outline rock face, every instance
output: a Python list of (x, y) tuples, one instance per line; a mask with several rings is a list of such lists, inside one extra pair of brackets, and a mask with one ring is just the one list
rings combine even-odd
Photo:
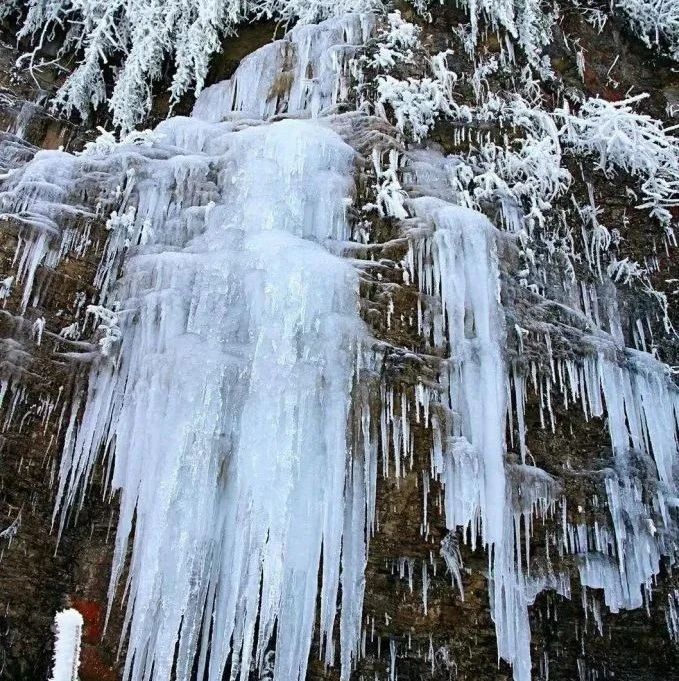
[[(195, 104), (185, 97), (166, 121), (167, 99), (160, 92), (151, 114), (154, 132), (96, 136), (102, 113), (83, 124), (47, 109), (65, 73), (45, 67), (33, 77), (14, 68), (15, 48), (1, 47), (0, 177), (0, 409), (0, 604), (0, 678), (29, 680), (49, 677), (55, 611), (74, 607), (84, 616), (80, 680), (120, 679), (272, 679), (679, 680), (679, 586), (676, 581), (679, 395), (670, 368), (679, 364), (673, 319), (678, 273), (674, 231), (679, 200), (679, 147), (671, 127), (679, 114), (677, 77), (670, 60), (643, 46), (623, 10), (565, 4), (548, 14), (528, 1), (516, 6), (514, 20), (490, 6), (483, 17), (473, 4), (342, 15), (295, 29), (270, 43), (275, 24), (254, 24), (224, 45)], [(19, 16), (4, 20), (7, 37), (17, 32)]]

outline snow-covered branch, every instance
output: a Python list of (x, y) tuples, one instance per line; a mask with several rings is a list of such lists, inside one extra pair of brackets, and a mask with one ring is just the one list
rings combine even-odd
[(590, 153), (598, 156), (598, 164), (605, 173), (610, 174), (616, 169), (622, 169), (641, 180), (644, 199), (639, 208), (650, 208), (652, 213), (668, 229), (672, 218), (669, 208), (679, 206), (679, 138), (667, 132), (660, 121), (634, 110), (633, 105), (647, 96), (643, 94), (621, 101), (613, 102), (598, 98), (590, 98), (580, 108), (577, 114), (573, 114), (567, 104), (555, 113), (564, 123), (560, 134), (565, 143), (579, 153)]

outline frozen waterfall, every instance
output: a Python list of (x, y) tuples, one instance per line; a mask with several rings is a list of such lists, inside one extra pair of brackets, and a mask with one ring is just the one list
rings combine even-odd
[[(102, 445), (108, 450), (111, 489), (120, 489), (120, 513), (109, 596), (111, 608), (131, 542), (125, 626), (130, 635), (123, 678), (168, 680), (175, 667), (178, 678), (188, 679), (192, 669), (214, 681), (230, 666), (231, 678), (247, 679), (253, 662), (261, 672), (270, 668), (274, 648), (273, 678), (285, 681), (305, 678), (314, 625), (321, 564), (320, 619), (327, 663), (333, 662), (333, 630), (340, 583), (343, 601), (340, 634), (345, 679), (358, 644), (370, 500), (374, 498), (369, 448), (354, 450), (347, 432), (352, 416), (352, 388), (360, 366), (365, 333), (358, 312), (358, 274), (348, 262), (328, 251), (323, 244), (350, 239), (346, 210), (352, 202), (354, 151), (327, 124), (311, 120), (247, 121), (207, 90), (195, 108), (201, 118), (172, 118), (156, 128), (154, 150), (122, 146), (110, 155), (127, 170), (129, 200), (119, 213), (131, 218), (110, 229), (124, 229), (138, 246), (129, 252), (109, 300), (120, 345), (116, 361), (95, 365), (79, 427), (70, 430), (60, 472), (57, 508), (72, 507)], [(271, 87), (250, 68), (255, 54), (234, 75), (233, 88)], [(358, 16), (331, 25), (331, 39), (362, 21)]]
[[(108, 499), (116, 495), (120, 506), (109, 587), (107, 621), (122, 603), (122, 681), (306, 680), (311, 648), (346, 681), (373, 640), (389, 679), (401, 672), (399, 655), (415, 655), (389, 628), (394, 612), (363, 612), (369, 539), (397, 505), (377, 497), (378, 457), (384, 478), (412, 476), (406, 516), (420, 524), (421, 543), (393, 564), (421, 589), (422, 629), (443, 598), (436, 569), (446, 565), (456, 588), (444, 593), (448, 600), (472, 593), (463, 559), (476, 548), (485, 551), (484, 575), (499, 659), (511, 665), (515, 681), (532, 679), (530, 607), (543, 589), (568, 597), (575, 578), (587, 610), (587, 589), (597, 589), (611, 613), (648, 604), (656, 575), (677, 560), (677, 434), (679, 394), (667, 368), (650, 353), (626, 347), (615, 282), (567, 281), (544, 268), (541, 286), (528, 282), (537, 257), (519, 200), (495, 174), (493, 150), (482, 174), (462, 145), (490, 145), (490, 123), (520, 127), (507, 112), (531, 122), (526, 103), (494, 101), (472, 107), (454, 101), (448, 50), (423, 59), (418, 29), (396, 11), (388, 16), (351, 13), (294, 29), (244, 58), (231, 78), (202, 90), (191, 116), (170, 117), (151, 131), (133, 132), (119, 141), (107, 132), (79, 153), (43, 150), (5, 165), (0, 204), (17, 235), (11, 276), (0, 280), (0, 300), (32, 351), (49, 345), (73, 383), (35, 409), (46, 424), (54, 412), (64, 447), (55, 473), (54, 533), (61, 537), (86, 503), (87, 486), (101, 469)], [(569, 406), (584, 420), (598, 417), (611, 442), (592, 455), (592, 470), (572, 470), (569, 462), (535, 452), (527, 424), (538, 420), (546, 431)], [(550, 180), (540, 162), (525, 182), (523, 162), (514, 170), (539, 217), (573, 179), (562, 163), (557, 116), (535, 109), (539, 125), (520, 144), (546, 138), (557, 173)], [(97, 252), (88, 294), (80, 290), (67, 327), (53, 328), (63, 310), (46, 319), (40, 302), (50, 281), (42, 272)], [(0, 374), (0, 401), (7, 399), (10, 423), (32, 366), (30, 353), (10, 337), (9, 377)], [(447, 156), (425, 134), (444, 117), (452, 120), (454, 152)], [(591, 482), (575, 513), (563, 485), (570, 475)], [(397, 79), (388, 70), (400, 61), (424, 78)], [(667, 617), (676, 636), (679, 598), (675, 589)], [(607, 294), (606, 313), (598, 314), (597, 289)], [(587, 300), (574, 302), (571, 293), (581, 285)], [(560, 356), (552, 347), (558, 333), (565, 337)], [(384, 615), (386, 636), (374, 625)], [(511, 230), (500, 230), (503, 211)]]

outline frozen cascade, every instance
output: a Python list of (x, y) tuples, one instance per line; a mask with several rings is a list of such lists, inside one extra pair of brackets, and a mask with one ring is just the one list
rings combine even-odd
[(472, 537), (480, 531), (486, 544), (494, 544), (502, 539), (502, 507), (494, 501), (505, 497), (504, 462), (505, 374), (502, 356), (503, 321), (499, 299), (499, 281), (493, 248), (493, 227), (483, 215), (472, 210), (453, 206), (437, 199), (425, 197), (410, 201), (417, 218), (432, 220), (434, 227), (433, 235), (415, 244), (415, 277), (424, 293), (431, 296), (440, 295), (443, 307), (442, 319), (436, 319), (435, 342), (441, 344), (441, 335), (446, 327), (450, 353), (448, 380), (449, 404), (451, 411), (450, 444), (453, 454), (447, 465), (435, 452), (435, 467), (447, 478), (444, 468), (450, 467), (450, 484), (446, 485), (446, 516), (450, 526), (473, 526)]
[[(497, 232), (482, 214), (440, 200), (456, 195), (445, 176), (445, 165), (456, 161), (428, 150), (411, 152), (403, 174), (412, 193), (430, 192), (440, 198), (424, 197), (407, 201), (414, 218), (405, 225), (410, 241), (408, 281), (416, 281), (430, 309), (418, 310), (419, 331), (436, 347), (449, 346), (447, 418), (435, 425), (432, 472), (444, 482), (446, 524), (449, 529), (463, 528), (465, 538), (473, 544), (479, 535), (489, 550), (489, 580), (492, 615), (495, 623), (499, 656), (512, 663), (516, 681), (531, 679), (529, 607), (539, 592), (548, 588), (570, 597), (569, 575), (540, 568), (540, 574), (530, 574), (529, 551), (533, 517), (552, 514), (560, 492), (558, 482), (539, 468), (525, 465), (525, 378), (513, 372), (520, 465), (505, 461), (505, 412), (512, 421), (512, 400), (505, 400), (511, 385), (503, 362), (504, 316), (499, 300), (499, 284), (495, 245)], [(607, 417), (615, 468), (607, 470), (603, 485), (610, 515), (610, 527), (581, 528), (593, 540), (582, 542), (577, 552), (580, 582), (584, 586), (603, 590), (606, 604), (612, 612), (644, 606), (664, 556), (671, 565), (676, 561), (677, 453), (677, 427), (679, 423), (679, 392), (668, 377), (669, 369), (650, 354), (624, 347), (614, 297), (608, 333), (599, 328), (582, 342), (595, 352), (559, 369), (565, 402), (580, 400), (586, 416)], [(546, 408), (553, 423), (548, 375), (545, 390), (540, 389), (540, 411)], [(551, 384), (558, 384), (553, 358)], [(564, 521), (564, 538), (573, 529)], [(638, 467), (641, 458), (646, 472)], [(564, 388), (565, 375), (571, 383)]]
[[(590, 414), (602, 417), (605, 405), (614, 458), (614, 469), (606, 476), (605, 485), (613, 532), (597, 527), (593, 544), (580, 558), (580, 577), (582, 585), (603, 589), (606, 604), (612, 612), (642, 607), (654, 577), (660, 572), (661, 556), (667, 556), (672, 564), (676, 556), (674, 537), (676, 526), (671, 511), (677, 504), (677, 426), (679, 422), (679, 393), (665, 375), (665, 367), (647, 353), (625, 348), (627, 365), (621, 366), (607, 358), (604, 353), (590, 361), (595, 370), (583, 373)], [(645, 497), (643, 481), (644, 474), (655, 480), (653, 499)], [(635, 459), (640, 458), (647, 471), (643, 473)], [(654, 516), (661, 520), (658, 528), (653, 521)]]
[[(586, 356), (578, 366), (569, 360), (557, 372), (564, 377), (560, 390), (575, 402), (580, 401), (585, 417), (606, 417), (613, 455), (612, 466), (601, 472), (610, 518), (610, 526), (578, 524), (572, 525), (563, 520), (564, 551), (577, 555), (580, 581), (583, 586), (603, 590), (605, 603), (611, 612), (642, 607), (649, 601), (653, 581), (660, 571), (663, 557), (672, 566), (677, 560), (676, 536), (677, 480), (677, 438), (679, 422), (679, 392), (668, 375), (669, 369), (649, 353), (623, 347), (617, 339), (601, 332), (587, 340), (598, 349), (596, 354)], [(522, 418), (519, 408), (518, 421)]]
[[(321, 564), (320, 633), (326, 663), (334, 662), (333, 631), (340, 582), (342, 678), (348, 678), (359, 643), (367, 541), (374, 503), (375, 472), (367, 408), (358, 411), (360, 437), (349, 440), (347, 427), (354, 416), (352, 387), (361, 367), (365, 332), (358, 313), (358, 277), (350, 263), (324, 249), (324, 242), (350, 238), (346, 210), (352, 199), (354, 152), (326, 123), (309, 121), (249, 122), (238, 117), (223, 123), (175, 117), (158, 126), (153, 145), (113, 150), (109, 163), (134, 158), (134, 181), (125, 208), (133, 207), (133, 243), (144, 242), (126, 255), (122, 275), (112, 292), (121, 344), (115, 361), (98, 363), (92, 370), (86, 402), (76, 429), (74, 407), (59, 475), (57, 510), (77, 506), (100, 449), (108, 451), (111, 489), (120, 489), (120, 514), (109, 593), (109, 611), (131, 546), (124, 630), (130, 635), (123, 678), (169, 680), (174, 665), (178, 679), (187, 679), (196, 664), (199, 678), (220, 679), (229, 664), (232, 678), (247, 679), (253, 663), (260, 671), (271, 664), (269, 650), (275, 645), (274, 678), (286, 681), (305, 678), (315, 618)], [(241, 91), (254, 92), (264, 82), (245, 61), (233, 78)], [(210, 113), (215, 102), (209, 89), (195, 108)], [(229, 112), (223, 109), (201, 117), (219, 121)], [(327, 24), (303, 29), (324, 35)], [(350, 16), (343, 19), (353, 26), (361, 18)]]
[(228, 112), (234, 111), (260, 118), (269, 118), (277, 114), (295, 114), (316, 117), (348, 99), (351, 71), (351, 59), (359, 46), (363, 46), (374, 30), (376, 23), (375, 15), (354, 13), (327, 20), (317, 25), (300, 25), (292, 29), (283, 39), (274, 41), (245, 58), (232, 78), (207, 88), (200, 95), (194, 109), (194, 116), (208, 121), (218, 121)]
[[(441, 432), (441, 445), (433, 448), (433, 469), (444, 483), (446, 524), (450, 530), (463, 527), (473, 546), (479, 533), (488, 549), (492, 615), (496, 626), (498, 655), (513, 664), (515, 680), (530, 680), (530, 629), (528, 619), (529, 598), (520, 565), (515, 560), (514, 512), (505, 470), (506, 371), (503, 358), (504, 320), (499, 298), (499, 280), (494, 228), (485, 216), (473, 210), (452, 205), (435, 198), (423, 197), (410, 201), (410, 207), (416, 217), (429, 223), (433, 228), (432, 235), (413, 242), (411, 259), (412, 275), (425, 295), (440, 297), (443, 310), (441, 316), (436, 315), (432, 329), (422, 329), (439, 345), (446, 328), (449, 353), (447, 385), (450, 423), (437, 425)], [(529, 489), (539, 494), (542, 486), (533, 484)]]
[[(348, 99), (352, 56), (374, 31), (377, 19), (372, 14), (348, 13), (314, 25), (299, 25), (281, 39), (264, 46), (243, 59), (232, 78), (205, 89), (195, 104), (193, 117), (212, 122), (237, 117), (256, 121), (282, 114), (309, 117), (328, 113)], [(12, 168), (0, 192), (0, 216), (11, 221), (17, 234), (17, 245), (14, 260), (17, 282), (23, 285), (22, 313), (30, 305), (36, 305), (35, 278), (40, 266), (54, 269), (67, 254), (82, 255), (90, 244), (89, 229), (80, 228), (98, 217), (96, 211), (84, 205), (90, 192), (99, 191), (107, 199), (121, 188), (110, 178), (117, 176), (116, 158), (103, 161), (95, 155), (77, 156), (57, 150), (39, 150), (31, 162), (25, 163), (25, 142), (21, 147), (21, 164), (13, 160), (17, 153), (5, 143), (2, 149), (2, 160)], [(182, 141), (191, 144), (192, 127), (186, 126)], [(104, 290), (108, 272), (104, 271), (96, 283)], [(134, 173), (134, 163), (126, 169)]]
[[(0, 204), (17, 232), (15, 275), (1, 282), (0, 297), (16, 283), (23, 287), (22, 312), (40, 299), (40, 268), (54, 266), (67, 254), (82, 255), (90, 244), (90, 221), (106, 221), (109, 236), (95, 281), (101, 297), (88, 311), (99, 323), (101, 354), (92, 370), (85, 402), (73, 404), (59, 476), (55, 520), (61, 529), (81, 505), (98, 456), (105, 451), (109, 490), (120, 490), (121, 509), (109, 595), (109, 609), (121, 590), (127, 600), (125, 632), (129, 639), (125, 679), (187, 679), (196, 668), (201, 679), (246, 678), (254, 670), (281, 680), (304, 678), (317, 615), (321, 655), (327, 665), (335, 662), (334, 640), (340, 639), (342, 678), (347, 679), (359, 651), (365, 566), (375, 504), (375, 429), (361, 377), (369, 358), (367, 337), (358, 315), (358, 275), (349, 262), (335, 255), (351, 237), (346, 211), (352, 202), (355, 153), (342, 139), (356, 118), (333, 115), (351, 101), (351, 80), (361, 77), (353, 58), (376, 28), (373, 15), (350, 14), (310, 26), (301, 26), (245, 58), (231, 79), (203, 90), (191, 118), (176, 117), (120, 144), (105, 140), (83, 156), (45, 150), (4, 178)], [(531, 679), (529, 607), (544, 588), (570, 596), (569, 574), (530, 565), (533, 518), (553, 513), (559, 481), (527, 462), (525, 407), (529, 375), (508, 374), (497, 249), (500, 234), (481, 213), (446, 202), (460, 200), (448, 176), (459, 160), (423, 148), (385, 154), (377, 147), (372, 154), (379, 212), (401, 219), (410, 243), (406, 283), (418, 283), (418, 331), (445, 357), (440, 386), (416, 384), (414, 406), (408, 391), (381, 384), (383, 474), (402, 477), (414, 450), (413, 419), (433, 429), (432, 475), (442, 481), (449, 544), (440, 549), (459, 591), (463, 592), (456, 532), (488, 549), (490, 603), (500, 657), (512, 664), (515, 681)], [(664, 557), (675, 559), (678, 395), (661, 364), (649, 354), (624, 348), (617, 304), (600, 311), (595, 290), (584, 295), (582, 312), (597, 327), (605, 315), (611, 335), (598, 327), (583, 345), (593, 354), (560, 363), (550, 355), (551, 375), (531, 366), (541, 409), (554, 421), (550, 394), (560, 380), (565, 402), (581, 403), (586, 417), (606, 417), (613, 450), (613, 466), (600, 472), (611, 526), (567, 523), (564, 500), (560, 552), (574, 554), (581, 585), (601, 590), (611, 612), (643, 606)], [(505, 422), (515, 402), (520, 464), (506, 457)], [(429, 608), (429, 565), (422, 561), (422, 610)], [(30, 326), (36, 345), (50, 333), (43, 316)], [(402, 558), (399, 567), (413, 586), (414, 559)], [(676, 632), (677, 594), (669, 602), (668, 626)], [(390, 674), (397, 677), (396, 640), (390, 639)], [(425, 527), (430, 479), (422, 476)], [(342, 601), (338, 636), (335, 631), (337, 600)]]

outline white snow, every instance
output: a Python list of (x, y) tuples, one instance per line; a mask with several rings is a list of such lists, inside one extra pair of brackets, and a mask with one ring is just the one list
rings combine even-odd
[(619, 11), (627, 18), (633, 29), (649, 48), (654, 48), (671, 56), (674, 60), (679, 61), (679, 5), (673, 0), (615, 0), (612, 6)]
[(592, 153), (598, 156), (598, 164), (608, 175), (616, 168), (620, 168), (641, 179), (644, 199), (639, 208), (652, 208), (651, 213), (668, 226), (672, 218), (669, 209), (679, 205), (679, 138), (664, 131), (662, 123), (648, 115), (634, 111), (634, 105), (646, 98), (648, 94), (641, 94), (624, 100), (612, 102), (599, 98), (591, 98), (585, 101), (576, 114), (571, 113), (568, 105), (554, 113), (563, 120), (564, 126), (560, 133), (566, 143), (581, 153)]

